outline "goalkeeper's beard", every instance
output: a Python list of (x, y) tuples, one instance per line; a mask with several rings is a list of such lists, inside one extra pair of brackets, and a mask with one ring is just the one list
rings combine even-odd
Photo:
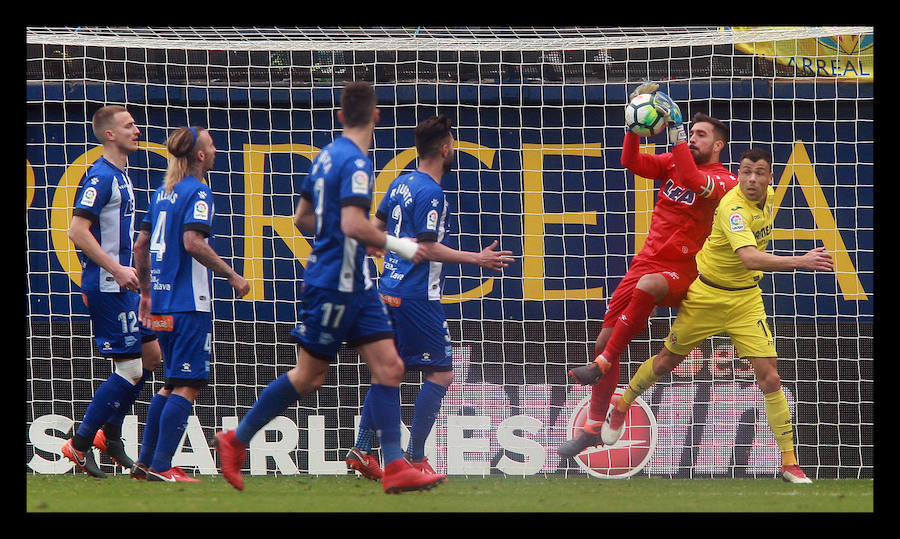
[(690, 150), (696, 165), (704, 165), (709, 163), (712, 156), (712, 151), (703, 153), (700, 149), (693, 145), (689, 145), (689, 150)]

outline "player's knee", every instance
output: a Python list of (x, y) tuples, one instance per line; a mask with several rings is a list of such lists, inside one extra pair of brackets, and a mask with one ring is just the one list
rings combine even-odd
[(661, 351), (656, 355), (652, 366), (654, 375), (658, 376), (662, 376), (671, 372), (683, 361), (684, 357), (676, 354), (663, 347)]
[(143, 369), (151, 371), (155, 370), (162, 363), (162, 356), (158, 341), (154, 340), (144, 343), (142, 346), (142, 365)]
[(445, 371), (443, 372), (433, 372), (428, 375), (427, 379), (432, 382), (440, 385), (446, 388), (450, 386), (454, 380), (454, 375), (453, 371)]
[(316, 391), (323, 385), (327, 371), (320, 371), (296, 366), (287, 372), (288, 379), (295, 390), (300, 395), (306, 395)]
[(764, 394), (768, 394), (777, 391), (781, 388), (781, 381), (779, 373), (775, 369), (771, 369), (757, 374), (757, 385)]
[(643, 275), (639, 280), (635, 287), (653, 296), (658, 302), (665, 298), (669, 290), (668, 282), (665, 277), (657, 273)]
[(380, 363), (379, 374), (378, 378), (380, 384), (392, 386), (398, 385), (403, 381), (405, 373), (405, 366), (398, 354), (393, 357), (389, 357)]

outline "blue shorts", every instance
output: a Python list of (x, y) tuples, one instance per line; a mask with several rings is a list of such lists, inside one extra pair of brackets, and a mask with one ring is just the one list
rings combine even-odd
[(398, 352), (409, 370), (436, 371), (448, 372), (452, 370), (452, 345), (444, 309), (439, 300), (418, 300), (389, 296), (382, 293), (382, 299), (387, 306), (393, 325)]
[(311, 286), (304, 284), (301, 294), (303, 304), (300, 315), (300, 323), (290, 332), (299, 345), (316, 358), (326, 361), (332, 361), (337, 357), (341, 344), (345, 342), (352, 347), (380, 340), (393, 338), (393, 329), (385, 307), (375, 288), (357, 292), (343, 292)]
[(153, 332), (143, 326), (139, 321), (137, 315), (139, 308), (140, 296), (136, 293), (128, 291), (113, 293), (88, 290), (82, 292), (82, 298), (89, 312), (92, 323), (95, 340), (100, 355), (114, 359), (130, 359), (142, 357), (142, 343), (154, 340), (156, 338)]
[(212, 313), (199, 311), (151, 315), (153, 329), (158, 337), (165, 366), (166, 388), (171, 388), (180, 386), (203, 387), (207, 385), (209, 377), (212, 338)]

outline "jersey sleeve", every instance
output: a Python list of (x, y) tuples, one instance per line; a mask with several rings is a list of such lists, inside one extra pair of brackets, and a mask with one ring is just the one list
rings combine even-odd
[(311, 172), (305, 176), (302, 181), (299, 193), (301, 198), (305, 199), (309, 201), (313, 201), (313, 186), (311, 180), (312, 175)]
[(621, 163), (624, 168), (639, 176), (650, 179), (661, 179), (665, 176), (667, 165), (667, 159), (660, 155), (651, 154), (640, 152), (640, 137), (636, 134), (626, 130), (621, 157)]
[(674, 159), (676, 175), (681, 184), (702, 197), (714, 200), (718, 200), (738, 182), (732, 173), (723, 168), (718, 169), (713, 173), (699, 170), (690, 151), (689, 144), (683, 143), (674, 145), (672, 152)]
[(392, 182), (387, 191), (383, 196), (378, 206), (376, 211), (375, 216), (383, 222), (387, 224), (390, 214), (390, 209), (391, 199), (390, 194), (394, 187), (394, 183)]
[(183, 228), (185, 231), (190, 230), (194, 230), (202, 233), (208, 237), (212, 228), (213, 208), (213, 203), (211, 190), (204, 184), (201, 188), (194, 192), (187, 204), (184, 219)]
[(440, 223), (440, 213), (443, 208), (444, 198), (442, 189), (436, 185), (436, 189), (424, 189), (418, 192), (416, 196), (413, 211), (413, 225), (415, 237), (421, 241), (437, 241)]
[(370, 159), (360, 157), (347, 160), (340, 173), (340, 203), (341, 207), (350, 205), (360, 207), (368, 212), (371, 207), (372, 199), (372, 189), (374, 180), (372, 172), (373, 168)]
[(102, 176), (95, 176), (85, 177), (76, 196), (73, 211), (73, 215), (75, 215), (86, 218), (94, 222), (98, 221), (102, 209), (109, 201), (111, 194), (112, 178)]
[(756, 247), (757, 243), (750, 226), (752, 217), (745, 207), (738, 205), (739, 206), (730, 205), (720, 205), (715, 215), (716, 225), (720, 228), (730, 244), (733, 251), (735, 251), (742, 247), (751, 246)]
[(150, 203), (146, 212), (139, 226), (139, 230), (148, 232), (152, 231), (152, 219), (154, 207), (156, 203), (157, 195), (158, 191), (152, 194), (150, 199)]

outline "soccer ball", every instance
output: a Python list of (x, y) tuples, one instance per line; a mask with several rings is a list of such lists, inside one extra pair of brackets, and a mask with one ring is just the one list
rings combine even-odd
[(625, 125), (631, 131), (641, 136), (647, 137), (655, 135), (661, 132), (665, 126), (665, 119), (656, 109), (653, 104), (653, 94), (638, 94), (625, 106)]

